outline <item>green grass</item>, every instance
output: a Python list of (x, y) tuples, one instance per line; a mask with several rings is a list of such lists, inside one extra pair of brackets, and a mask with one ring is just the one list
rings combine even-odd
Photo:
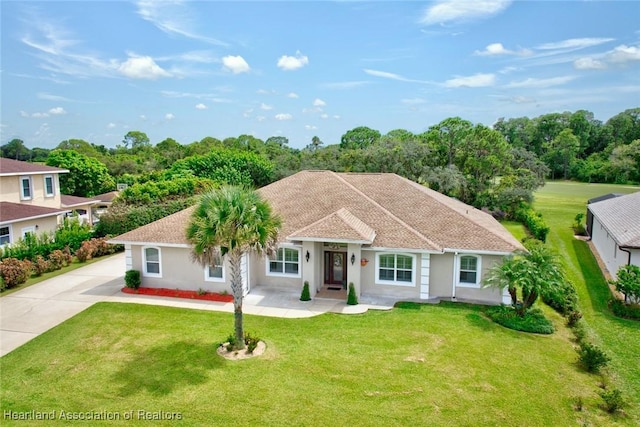
[(607, 284), (587, 244), (574, 238), (571, 225), (577, 213), (586, 213), (586, 203), (588, 199), (611, 192), (628, 193), (639, 191), (640, 187), (597, 184), (584, 184), (565, 182), (550, 182), (536, 193), (535, 209), (542, 213), (546, 222), (551, 228), (547, 241), (562, 255), (566, 262), (568, 277), (576, 287), (584, 317), (595, 336), (596, 344), (602, 347), (612, 359), (610, 364), (615, 383), (622, 389), (626, 399), (630, 401), (631, 407), (627, 409), (630, 418), (640, 425), (640, 322), (631, 320), (617, 318), (611, 314), (607, 307), (610, 294)]
[[(598, 407), (601, 401), (595, 379), (577, 366), (577, 355), (561, 318), (550, 314), (559, 332), (546, 336), (521, 333), (499, 326), (487, 318), (479, 306), (452, 303), (436, 305), (406, 303), (391, 311), (352, 315), (327, 314), (307, 319), (292, 319), (246, 316), (247, 331), (264, 338), (268, 349), (262, 357), (241, 361), (228, 361), (214, 353), (217, 344), (232, 331), (232, 314), (132, 304), (99, 303), (0, 359), (1, 380), (0, 411), (103, 411), (120, 414), (141, 410), (179, 412), (183, 419), (180, 425), (262, 425), (285, 426), (314, 425), (552, 426), (625, 424), (625, 418), (613, 418)], [(144, 425), (173, 425), (176, 421), (143, 421)], [(583, 399), (586, 409), (579, 413), (572, 408), (578, 399)], [(94, 422), (90, 425), (126, 425), (125, 421)], [(2, 426), (30, 424), (4, 419)], [(58, 419), (45, 425), (66, 424)]]
[(525, 228), (521, 223), (513, 221), (508, 221), (504, 220), (506, 221), (501, 221), (501, 223), (514, 237), (520, 241), (527, 236), (527, 232)]

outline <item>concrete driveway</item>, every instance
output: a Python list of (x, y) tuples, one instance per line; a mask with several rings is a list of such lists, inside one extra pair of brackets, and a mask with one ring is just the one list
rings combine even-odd
[(42, 333), (70, 318), (97, 302), (105, 300), (119, 293), (124, 284), (124, 254), (119, 254), (42, 282), (0, 298), (0, 356), (4, 355)]
[[(0, 298), (0, 357), (8, 353), (42, 333), (54, 327), (100, 301), (148, 304), (213, 311), (233, 312), (233, 304), (229, 303), (127, 294), (120, 292), (124, 284), (125, 257), (121, 253), (42, 282)], [(300, 302), (300, 293), (289, 290), (257, 286), (243, 300), (243, 313), (248, 314), (277, 317), (296, 318), (310, 317), (329, 312), (348, 314), (356, 314), (363, 313), (370, 309), (387, 310), (392, 309), (396, 300), (381, 298), (366, 300), (362, 298), (359, 305), (349, 306), (343, 300), (315, 298), (308, 302)]]

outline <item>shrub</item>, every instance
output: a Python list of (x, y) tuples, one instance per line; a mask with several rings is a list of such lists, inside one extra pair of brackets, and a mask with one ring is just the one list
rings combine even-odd
[(245, 335), (245, 344), (247, 347), (247, 352), (251, 354), (252, 354), (255, 349), (256, 349), (258, 344), (260, 340), (258, 337), (250, 335), (251, 334), (247, 333)]
[(311, 299), (308, 280), (307, 282), (306, 280), (303, 285), (303, 287), (300, 299), (302, 301), (310, 301)]
[(348, 291), (347, 304), (350, 305), (357, 305), (358, 301), (356, 293), (354, 284), (352, 282), (350, 283), (349, 284)]
[(578, 322), (583, 316), (581, 312), (579, 311), (571, 311), (567, 316), (567, 326), (568, 326), (572, 328), (576, 326)]
[(141, 280), (140, 271), (138, 270), (129, 270), (125, 272), (125, 284), (127, 288), (135, 289), (139, 288), (141, 284)]
[(93, 253), (93, 249), (92, 245), (89, 241), (85, 241), (81, 246), (75, 253), (75, 255), (79, 262), (85, 262), (90, 259), (92, 258)]
[(64, 251), (60, 250), (55, 250), (50, 253), (48, 259), (52, 270), (58, 270), (65, 266), (70, 264), (71, 262), (69, 258), (71, 254), (67, 255)]
[(640, 267), (633, 265), (624, 265), (617, 270), (617, 280), (609, 282), (614, 285), (617, 291), (622, 293), (625, 298), (625, 302), (640, 303)]
[(45, 273), (53, 270), (51, 268), (51, 263), (41, 255), (38, 255), (33, 263), (33, 271), (36, 276), (40, 276)]
[(579, 213), (575, 216), (574, 221), (572, 227), (574, 231), (574, 234), (578, 235), (583, 236), (587, 234), (586, 231), (583, 221), (585, 214), (583, 213)]
[(548, 305), (561, 314), (566, 316), (574, 312), (578, 311), (578, 299), (576, 291), (573, 285), (569, 282), (565, 280), (557, 283), (549, 292), (545, 292), (542, 296), (542, 300)]
[(525, 225), (529, 231), (535, 238), (544, 242), (546, 241), (546, 237), (550, 229), (544, 221), (541, 214), (536, 212), (526, 203), (522, 202), (514, 214), (514, 219), (519, 222)]
[(640, 304), (626, 304), (618, 298), (611, 298), (608, 305), (613, 314), (618, 317), (630, 319), (640, 320)]
[(584, 341), (580, 343), (580, 349), (578, 349), (579, 357), (579, 361), (588, 372), (596, 373), (602, 368), (606, 366), (610, 360), (610, 359), (602, 349), (593, 344)]
[(6, 258), (0, 262), (0, 275), (3, 280), (3, 288), (9, 289), (26, 282), (32, 274), (32, 263), (27, 260), (19, 260), (15, 258)]
[(495, 322), (510, 329), (525, 332), (543, 334), (552, 334), (555, 330), (552, 323), (545, 317), (541, 310), (537, 308), (533, 308), (526, 311), (524, 316), (520, 316), (514, 308), (509, 306), (499, 306), (486, 309), (486, 314)]
[(611, 390), (605, 390), (602, 392), (600, 394), (604, 402), (604, 406), (605, 410), (609, 413), (614, 413), (622, 409), (626, 405), (622, 396), (622, 392), (618, 389), (613, 389)]

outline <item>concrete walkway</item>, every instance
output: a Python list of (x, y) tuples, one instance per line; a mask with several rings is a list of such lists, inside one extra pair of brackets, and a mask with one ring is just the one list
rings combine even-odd
[[(125, 294), (120, 291), (124, 285), (124, 254), (119, 254), (58, 276), (0, 298), (0, 357), (8, 353), (42, 333), (54, 327), (96, 303), (102, 301), (148, 304), (195, 309), (228, 312), (233, 312), (233, 303), (228, 303), (149, 296)], [(297, 318), (310, 317), (329, 312), (349, 314), (363, 313), (370, 309), (390, 310), (397, 301), (392, 299), (362, 300), (355, 306), (348, 306), (344, 301), (318, 298), (308, 302), (299, 302), (299, 294), (287, 290), (256, 287), (243, 300), (243, 313), (249, 314), (278, 317)]]

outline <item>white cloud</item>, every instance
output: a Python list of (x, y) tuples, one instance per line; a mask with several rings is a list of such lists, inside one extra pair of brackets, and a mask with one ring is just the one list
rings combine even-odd
[(107, 128), (110, 129), (112, 129), (116, 127), (116, 124), (112, 122), (111, 122), (107, 124)]
[(582, 70), (587, 70), (606, 69), (608, 65), (602, 61), (589, 57), (581, 58), (574, 61), (573, 65), (575, 69)]
[(317, 126), (313, 125), (305, 125), (305, 129), (308, 130), (317, 130)]
[(285, 55), (281, 56), (277, 62), (278, 67), (285, 71), (290, 71), (299, 69), (308, 64), (309, 61), (307, 56), (303, 55), (297, 50), (296, 56), (289, 56)]
[(259, 122), (265, 121), (266, 119), (266, 117), (264, 116), (259, 115), (261, 116), (256, 116), (256, 120)]
[(48, 112), (49, 114), (54, 115), (62, 115), (67, 114), (63, 107), (54, 107), (56, 108), (51, 108)]
[(419, 23), (430, 25), (445, 23), (453, 21), (465, 21), (488, 17), (500, 13), (510, 5), (511, 1), (507, 0), (475, 0), (471, 1), (449, 0), (441, 0), (426, 9)]
[(272, 110), (273, 108), (273, 106), (263, 103), (261, 103), (260, 108), (260, 109), (265, 110)]
[(195, 105), (195, 108), (199, 110), (206, 110), (208, 108), (205, 104), (201, 103), (199, 103)]
[(607, 53), (607, 58), (610, 62), (615, 63), (624, 63), (632, 61), (640, 61), (640, 48), (636, 46), (632, 46), (620, 45), (611, 51)]
[(49, 117), (49, 114), (41, 112), (36, 112), (31, 115), (31, 117), (36, 118), (45, 118)]
[(322, 107), (326, 106), (326, 102), (318, 98), (316, 98), (313, 102), (313, 106), (318, 107)]
[(181, 36), (198, 40), (217, 45), (228, 46), (228, 44), (218, 40), (197, 34), (193, 29), (195, 19), (184, 1), (160, 1), (146, 0), (136, 2), (138, 15), (143, 19), (150, 22), (162, 31), (168, 34), (176, 34)]
[(130, 56), (127, 60), (119, 65), (118, 71), (126, 77), (138, 79), (149, 79), (153, 80), (162, 77), (170, 77), (172, 74), (158, 66), (152, 58), (148, 56)]
[(432, 82), (412, 79), (407, 78), (398, 74), (383, 71), (368, 69), (362, 69), (366, 74), (371, 75), (377, 77), (385, 78), (399, 81), (417, 83), (430, 83)]
[(298, 94), (294, 92), (290, 92), (287, 96), (289, 98), (295, 99), (299, 98)]
[(491, 86), (495, 84), (495, 74), (487, 74), (480, 73), (470, 76), (462, 76), (447, 80), (444, 84), (445, 87), (484, 87)]
[(224, 68), (229, 71), (230, 71), (234, 74), (237, 74), (250, 71), (249, 65), (242, 56), (234, 56), (230, 55), (222, 58)]
[(36, 95), (40, 99), (52, 101), (59, 101), (72, 102), (72, 100), (68, 98), (66, 98), (62, 96), (54, 95), (45, 92), (41, 92)]
[(23, 110), (21, 110), (20, 113), (21, 117), (25, 118), (30, 117), (28, 113)]
[(144, 121), (148, 120), (147, 119), (146, 115), (140, 115), (139, 118)]
[(332, 117), (337, 120), (340, 120), (341, 118), (341, 116), (339, 115), (333, 115)]
[(165, 120), (171, 120), (175, 119), (175, 115), (171, 113), (167, 113), (166, 115), (165, 113)]
[(595, 46), (615, 40), (616, 39), (610, 38), (574, 38), (556, 42), (547, 43), (537, 46), (536, 49), (545, 50), (572, 49), (580, 49)]
[(417, 105), (426, 103), (426, 100), (425, 100), (421, 98), (412, 98), (408, 99), (403, 99), (400, 101), (404, 104), (409, 105)]
[(294, 117), (290, 114), (286, 113), (280, 113), (275, 115), (275, 119), (277, 120), (284, 121), (292, 120), (293, 118)]
[(326, 83), (322, 85), (324, 87), (328, 89), (350, 89), (366, 85), (370, 83), (369, 81), (347, 81), (343, 82), (338, 82)]
[(329, 117), (329, 115), (325, 113), (324, 113), (320, 115), (320, 118), (324, 119), (328, 119)]
[(480, 51), (476, 50), (473, 55), (482, 56), (487, 56), (510, 55), (519, 55), (523, 56), (533, 54), (530, 50), (526, 49), (522, 49), (518, 51), (514, 51), (506, 49), (501, 43), (493, 43), (486, 46), (484, 50)]
[(575, 76), (559, 76), (561, 77), (548, 78), (544, 79), (534, 78), (530, 78), (517, 82), (512, 82), (505, 86), (507, 88), (545, 88), (549, 87), (562, 85), (567, 83), (575, 79)]

